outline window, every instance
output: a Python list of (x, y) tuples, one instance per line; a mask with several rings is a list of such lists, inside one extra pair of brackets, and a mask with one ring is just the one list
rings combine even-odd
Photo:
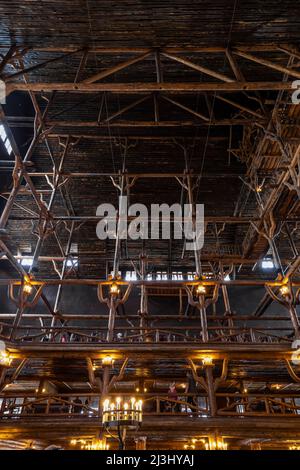
[(230, 275), (228, 274), (224, 277), (224, 281), (230, 281)]
[(33, 258), (24, 258), (22, 259), (21, 260), (21, 265), (24, 267), (31, 267), (33, 263)]
[(167, 272), (165, 271), (157, 271), (156, 276), (156, 280), (167, 280), (168, 278)]
[(66, 261), (66, 267), (69, 268), (74, 268), (78, 267), (79, 263), (78, 254), (78, 244), (76, 243), (71, 243), (71, 244), (68, 257)]
[(72, 267), (78, 267), (79, 262), (78, 257), (73, 257), (69, 259), (67, 259), (66, 266), (67, 267), (71, 268)]
[(2, 140), (9, 155), (10, 155), (12, 151), (12, 147), (10, 142), (7, 136), (5, 129), (3, 125), (0, 125), (0, 134), (1, 140)]
[(183, 280), (183, 276), (182, 272), (178, 272), (174, 271), (173, 273), (172, 271), (172, 280)]
[(264, 258), (262, 261), (261, 265), (263, 269), (274, 269), (274, 263), (272, 259), (270, 258)]
[(191, 281), (195, 280), (196, 272), (188, 272), (187, 275), (187, 280), (191, 280)]
[(137, 280), (137, 275), (135, 271), (126, 271), (125, 278), (126, 281), (133, 281)]

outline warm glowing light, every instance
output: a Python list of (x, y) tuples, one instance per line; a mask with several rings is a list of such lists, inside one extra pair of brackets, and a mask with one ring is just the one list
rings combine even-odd
[(256, 188), (256, 192), (258, 193), (262, 192), (263, 187), (261, 186), (263, 185), (258, 185)]
[(147, 388), (144, 388), (144, 392), (146, 393), (147, 392)]
[(208, 450), (227, 450), (228, 446), (228, 444), (224, 441), (223, 437), (216, 437), (218, 438), (209, 437), (209, 442), (205, 444), (205, 449)]
[(69, 443), (73, 446), (80, 445), (80, 449), (85, 450), (108, 450), (110, 445), (106, 444), (106, 440), (94, 439), (89, 441), (82, 439), (72, 439)]
[(299, 451), (300, 449), (300, 445), (295, 444), (290, 446), (289, 445), (289, 450), (295, 450)]
[(113, 295), (118, 295), (120, 291), (120, 290), (117, 284), (116, 283), (112, 283), (110, 287), (110, 293)]
[(23, 292), (27, 295), (31, 294), (33, 287), (29, 281), (26, 281), (23, 286)]
[(138, 394), (140, 390), (137, 386), (136, 391)]
[(206, 356), (202, 358), (202, 362), (204, 366), (209, 366), (213, 365), (213, 358), (210, 356)]
[(206, 288), (203, 284), (199, 284), (197, 287), (196, 292), (199, 295), (204, 295), (206, 292)]
[(279, 290), (280, 290), (280, 292), (282, 296), (286, 296), (290, 294), (290, 290), (288, 286), (286, 285), (282, 285)]
[(2, 351), (4, 350), (0, 351), (0, 365), (5, 366), (9, 366), (11, 363), (12, 359), (6, 350)]
[(112, 357), (108, 355), (106, 356), (102, 359), (102, 365), (107, 366), (112, 366), (114, 361)]
[(142, 422), (142, 400), (137, 401), (134, 396), (126, 400), (121, 397), (117, 397), (115, 403), (111, 399), (107, 398), (103, 404), (103, 410), (102, 421), (105, 426), (120, 426), (118, 425), (127, 426), (136, 426)]
[(184, 445), (184, 449), (188, 449), (195, 450), (196, 448), (197, 439), (191, 439), (191, 441), (187, 444)]

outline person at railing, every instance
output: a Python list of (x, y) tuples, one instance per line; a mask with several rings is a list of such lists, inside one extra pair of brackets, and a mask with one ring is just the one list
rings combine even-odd
[(70, 338), (70, 342), (79, 342), (81, 341), (81, 337), (77, 334), (75, 333), (71, 333)]
[(96, 331), (92, 331), (90, 339), (90, 342), (97, 342), (98, 340), (98, 333)]
[(73, 402), (73, 413), (77, 414), (81, 414), (83, 409), (83, 404), (79, 397), (76, 397), (74, 401)]
[(171, 383), (173, 384), (170, 384), (167, 397), (173, 401), (169, 402), (166, 402), (165, 411), (169, 411), (176, 412), (180, 411), (180, 405), (177, 403), (175, 403), (173, 402), (178, 400), (178, 395), (175, 382)]

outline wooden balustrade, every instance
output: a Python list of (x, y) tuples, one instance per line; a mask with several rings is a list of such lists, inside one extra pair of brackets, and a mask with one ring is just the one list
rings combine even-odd
[[(21, 394), (17, 396), (3, 392), (0, 396), (0, 420), (30, 418), (34, 419), (42, 416), (46, 418), (67, 416), (80, 419), (89, 419), (101, 417), (101, 395), (93, 393), (77, 394), (62, 394), (55, 396), (51, 395)], [(293, 393), (271, 393), (267, 395), (262, 393), (216, 393), (216, 403), (226, 402), (226, 406), (218, 407), (216, 417), (249, 416), (281, 416), (295, 418), (300, 418), (300, 394)], [(179, 399), (171, 399), (165, 394), (143, 394), (143, 416), (176, 415), (199, 418), (210, 416), (207, 393), (188, 394), (179, 392)], [(110, 396), (129, 398), (129, 394), (111, 393)]]

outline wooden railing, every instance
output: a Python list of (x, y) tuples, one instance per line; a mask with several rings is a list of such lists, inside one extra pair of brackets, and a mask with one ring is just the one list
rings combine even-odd
[[(30, 418), (34, 419), (39, 417), (50, 418), (68, 417), (79, 419), (85, 419), (100, 418), (102, 401), (101, 395), (93, 393), (88, 394), (67, 394), (53, 395), (21, 394), (17, 396), (1, 393), (0, 398), (0, 420)], [(216, 393), (217, 408), (217, 417), (268, 416), (300, 418), (300, 394), (285, 394), (279, 393), (275, 394), (249, 393)], [(207, 394), (193, 394), (179, 393), (178, 399), (169, 398), (166, 394), (154, 394), (148, 393), (143, 395), (143, 417), (152, 416), (176, 415), (199, 418), (210, 417)], [(122, 396), (129, 399), (129, 394), (114, 394), (109, 396)]]
[[(230, 319), (210, 316), (208, 320), (208, 342), (213, 343), (284, 343), (291, 342), (294, 338), (294, 332), (291, 323), (287, 317), (230, 317)], [(132, 320), (132, 326), (115, 326), (112, 343), (203, 343), (200, 322), (185, 317), (181, 318), (174, 316), (174, 326), (135, 326)], [(75, 325), (76, 321), (70, 321), (70, 325), (59, 326), (21, 325), (14, 330), (13, 341), (17, 342), (44, 343), (107, 343), (107, 326), (99, 325), (88, 326), (88, 317), (84, 326)], [(0, 339), (7, 340), (11, 339), (13, 326), (10, 322), (0, 322)], [(149, 317), (149, 323), (155, 321), (155, 317)]]

